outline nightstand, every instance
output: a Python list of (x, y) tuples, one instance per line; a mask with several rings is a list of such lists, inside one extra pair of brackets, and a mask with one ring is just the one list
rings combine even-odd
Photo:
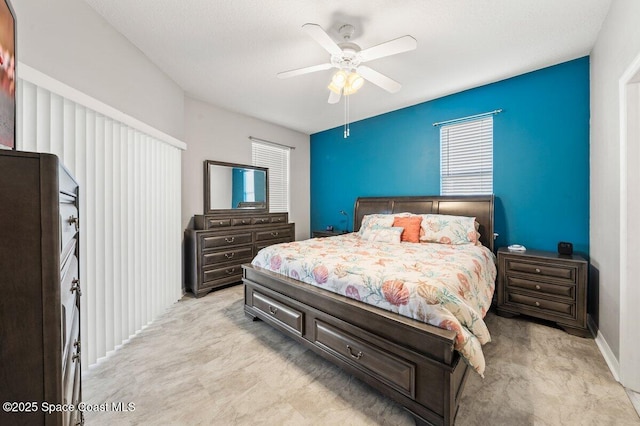
[(319, 230), (315, 230), (317, 231), (312, 231), (312, 238), (317, 238), (334, 236), (341, 235), (347, 233), (344, 231), (333, 231)]
[(530, 250), (522, 252), (510, 251), (505, 247), (498, 249), (498, 271), (497, 294), (498, 298), (497, 309), (498, 315), (511, 316), (522, 314), (555, 322), (568, 333), (583, 337), (591, 337), (587, 324), (587, 276), (588, 264), (585, 259), (577, 255), (560, 255), (554, 252)]

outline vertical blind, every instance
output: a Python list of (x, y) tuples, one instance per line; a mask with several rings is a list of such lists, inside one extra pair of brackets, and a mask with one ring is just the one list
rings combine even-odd
[(91, 365), (130, 338), (181, 297), (181, 149), (123, 123), (25, 79), (19, 79), (17, 95), (17, 116), (18, 150), (54, 153), (76, 178), (80, 186), (80, 269), (83, 294), (81, 300), (82, 362)]
[(441, 195), (464, 195), (487, 194), (493, 193), (493, 116), (477, 120), (468, 121), (442, 126), (440, 130), (441, 160)]
[(268, 168), (269, 182), (269, 208), (270, 212), (289, 212), (289, 166), (290, 148), (282, 147), (256, 142), (252, 142), (252, 164), (256, 166)]

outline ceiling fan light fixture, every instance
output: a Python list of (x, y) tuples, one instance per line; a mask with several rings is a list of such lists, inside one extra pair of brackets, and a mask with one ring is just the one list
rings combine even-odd
[(340, 88), (344, 87), (345, 83), (348, 81), (348, 77), (347, 73), (343, 70), (339, 70), (334, 74), (332, 78), (332, 82), (336, 87)]
[(347, 81), (347, 86), (348, 86), (352, 89), (354, 93), (362, 87), (364, 83), (364, 80), (358, 73), (354, 72), (348, 76)]

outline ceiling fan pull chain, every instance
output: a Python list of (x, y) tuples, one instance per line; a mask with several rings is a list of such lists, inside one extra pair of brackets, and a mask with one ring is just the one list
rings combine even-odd
[(346, 134), (348, 138), (350, 135), (350, 119), (349, 115), (350, 103), (350, 96), (347, 96), (346, 99), (347, 105), (346, 120), (346, 124), (347, 128), (346, 129)]

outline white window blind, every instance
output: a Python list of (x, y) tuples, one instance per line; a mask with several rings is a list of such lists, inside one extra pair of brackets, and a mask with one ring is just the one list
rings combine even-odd
[(264, 167), (269, 169), (268, 173), (269, 177), (269, 208), (270, 212), (289, 212), (289, 162), (290, 150), (289, 148), (260, 143), (256, 142), (252, 142), (252, 162), (254, 166)]
[(493, 116), (477, 120), (468, 121), (442, 126), (440, 132), (441, 162), (441, 195), (465, 195), (488, 194), (493, 193)]
[[(112, 351), (151, 322), (182, 295), (181, 276), (181, 154), (184, 144), (167, 136), (162, 140), (152, 133), (160, 133), (143, 123), (126, 123), (121, 113), (20, 63), (21, 76), (17, 88), (17, 141), (19, 150), (54, 153), (68, 167), (80, 185), (80, 214), (82, 231), (80, 235), (80, 280), (82, 284), (81, 315), (82, 364), (91, 365)], [(131, 122), (136, 119), (124, 117)]]

